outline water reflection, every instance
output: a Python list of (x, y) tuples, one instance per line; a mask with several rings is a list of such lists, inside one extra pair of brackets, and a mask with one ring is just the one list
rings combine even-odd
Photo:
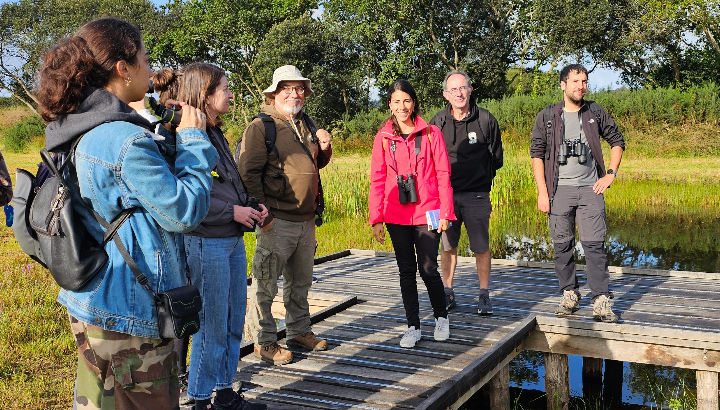
[[(604, 408), (613, 401), (609, 408), (666, 408), (671, 404), (677, 408), (694, 408), (696, 401), (694, 391), (696, 387), (695, 370), (623, 362), (605, 361), (604, 368), (605, 378), (612, 372), (617, 372), (615, 376), (622, 380), (622, 384), (617, 384), (618, 392), (611, 392), (612, 386), (596, 386), (598, 390), (602, 390), (602, 397), (591, 397), (587, 395), (588, 388), (582, 384), (588, 379), (583, 377), (583, 357), (569, 355), (570, 385), (571, 393), (577, 408), (586, 408), (589, 403), (599, 402), (604, 406), (590, 406), (590, 408)], [(510, 386), (520, 389), (515, 391), (514, 396), (521, 402), (526, 403), (522, 408), (544, 408), (544, 397), (537, 399), (544, 390), (544, 364), (543, 353), (534, 351), (522, 351), (510, 364)], [(607, 396), (615, 396), (621, 398), (619, 403)], [(608, 365), (617, 363), (618, 367), (612, 370)], [(537, 402), (528, 407), (527, 402)]]
[[(644, 219), (635, 222), (609, 219), (608, 223), (607, 246), (608, 261), (611, 266), (708, 272), (720, 272), (720, 219), (687, 221), (680, 218), (663, 218), (659, 221)], [(549, 262), (553, 262), (553, 248), (548, 229), (538, 229), (537, 221), (533, 220), (526, 226), (515, 224), (512, 229), (502, 230), (503, 225), (500, 220), (491, 235), (491, 246), (493, 258)], [(464, 231), (458, 248), (462, 256), (472, 256), (466, 235)], [(581, 265), (585, 263), (583, 251), (580, 242), (576, 247), (576, 259)]]

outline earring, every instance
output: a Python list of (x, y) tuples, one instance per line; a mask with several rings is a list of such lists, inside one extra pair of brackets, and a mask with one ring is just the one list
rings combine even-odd
[(126, 80), (125, 78), (126, 86), (127, 87), (129, 87), (132, 81), (132, 80), (129, 76)]

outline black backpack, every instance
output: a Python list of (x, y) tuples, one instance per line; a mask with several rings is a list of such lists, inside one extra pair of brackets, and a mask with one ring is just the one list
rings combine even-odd
[[(259, 118), (262, 120), (265, 131), (265, 142), (268, 158), (273, 151), (279, 160), (279, 153), (276, 146), (277, 132), (274, 121), (271, 116), (264, 113), (259, 113), (252, 118), (252, 120)], [(325, 207), (324, 198), (324, 193), (319, 172), (318, 174), (319, 188), (316, 200), (316, 218), (315, 223), (318, 227), (322, 225), (322, 216)], [(311, 133), (311, 141), (316, 144), (319, 143), (316, 134), (317, 128), (312, 121), (310, 121), (308, 116), (303, 113), (303, 120), (307, 127)], [(234, 155), (236, 163), (240, 165), (240, 152), (242, 139), (242, 135), (238, 140), (235, 146)], [(315, 161), (310, 152), (304, 144), (300, 143), (306, 154), (310, 157), (314, 165)], [(262, 179), (264, 180), (266, 173), (266, 167), (262, 172)], [(273, 177), (282, 177), (279, 174)]]
[[(105, 234), (103, 242), (98, 243), (80, 220), (74, 208), (75, 203), (85, 206), (79, 195), (77, 175), (72, 158), (80, 138), (76, 139), (68, 156), (55, 154), (52, 158), (46, 149), (41, 150), (42, 161), (36, 175), (22, 169), (17, 169), (16, 186), (13, 199), (16, 218), (13, 228), (16, 237), (23, 251), (40, 264), (48, 269), (59, 286), (68, 290), (76, 290), (81, 288), (93, 278), (107, 263), (108, 257), (104, 247), (133, 210), (125, 210), (116, 217)], [(89, 210), (97, 219), (102, 220), (94, 210)]]

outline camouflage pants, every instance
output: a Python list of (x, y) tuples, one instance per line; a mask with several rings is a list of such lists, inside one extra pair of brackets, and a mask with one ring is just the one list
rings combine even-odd
[(78, 347), (78, 365), (75, 388), (74, 410), (150, 410), (179, 409), (179, 382), (177, 374), (177, 354), (173, 349), (173, 339), (151, 339), (107, 330), (81, 322), (70, 315), (71, 328)]

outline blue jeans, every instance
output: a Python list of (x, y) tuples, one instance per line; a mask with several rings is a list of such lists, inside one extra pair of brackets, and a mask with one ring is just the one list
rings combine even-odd
[(238, 363), (246, 310), (247, 286), (247, 273), (245, 247), (242, 237), (214, 238), (206, 238), (194, 236), (185, 236), (185, 244), (192, 283), (200, 290), (203, 304), (200, 314), (200, 330), (192, 338), (192, 345), (190, 361), (188, 395), (195, 399), (210, 399), (213, 389), (231, 388)]

